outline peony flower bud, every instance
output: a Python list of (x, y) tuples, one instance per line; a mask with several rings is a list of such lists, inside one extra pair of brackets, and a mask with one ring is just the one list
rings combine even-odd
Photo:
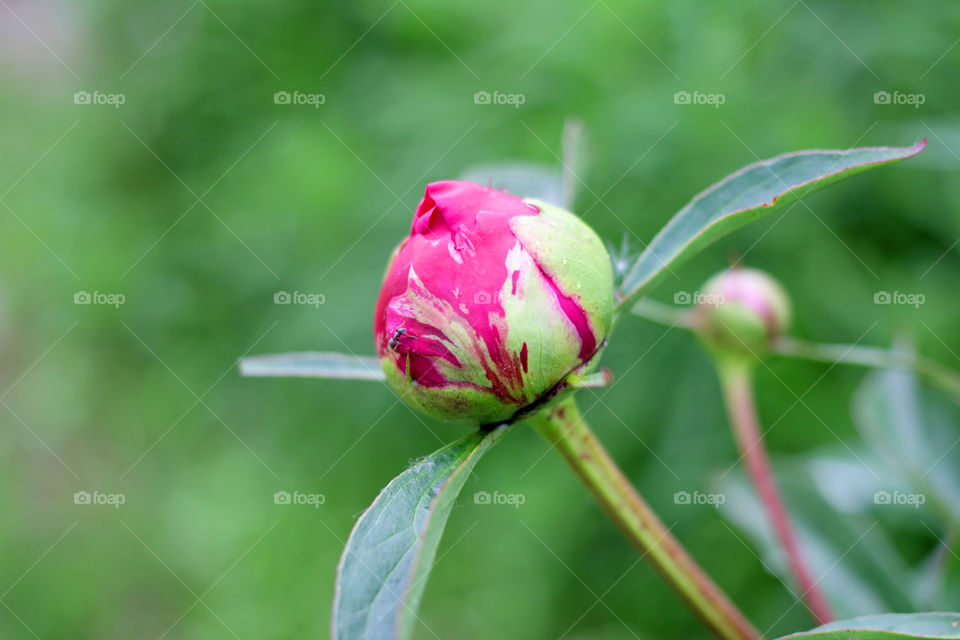
[(791, 308), (789, 298), (777, 281), (762, 271), (746, 268), (731, 268), (712, 277), (703, 287), (694, 315), (694, 328), (709, 347), (724, 354), (752, 357), (764, 354), (769, 348), (771, 341), (783, 334), (790, 322)]
[(414, 215), (410, 233), (392, 255), (375, 311), (374, 328), (377, 353), (390, 384), (404, 400), (428, 413), (450, 420), (484, 424), (506, 421), (545, 396), (576, 369), (593, 360), (604, 344), (611, 325), (613, 302), (612, 270), (606, 248), (590, 227), (573, 214), (546, 203), (521, 198), (469, 182), (445, 181), (430, 184)]

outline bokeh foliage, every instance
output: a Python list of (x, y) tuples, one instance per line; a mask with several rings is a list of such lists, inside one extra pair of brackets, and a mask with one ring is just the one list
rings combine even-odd
[[(204, 637), (327, 637), (336, 559), (357, 515), (408, 462), (464, 434), (464, 428), (414, 416), (385, 389), (368, 383), (240, 379), (234, 364), (242, 354), (311, 349), (370, 353), (372, 308), (387, 255), (405, 231), (425, 181), (452, 177), (474, 164), (518, 159), (554, 164), (563, 120), (579, 116), (590, 133), (590, 156), (576, 208), (606, 238), (640, 248), (693, 194), (742, 165), (789, 150), (931, 141), (922, 157), (835, 186), (706, 250), (656, 290), (662, 300), (695, 288), (734, 254), (780, 278), (795, 299), (797, 336), (880, 345), (907, 331), (920, 351), (956, 367), (960, 340), (955, 331), (960, 133), (957, 75), (960, 6), (950, 3), (700, 3), (447, 3), (421, 0), (301, 3), (7, 1), (2, 17), (0, 116), (0, 373), (1, 377), (0, 500), (6, 516), (0, 541), (0, 635), (49, 638)], [(451, 518), (425, 598), (419, 637), (552, 638), (708, 637), (697, 622), (607, 523), (575, 480), (532, 431), (518, 427), (483, 461)], [(709, 490), (710, 478), (736, 461), (711, 366), (687, 335), (628, 318), (605, 360), (619, 378), (612, 391), (583, 392), (583, 406), (602, 439), (678, 536), (762, 629), (781, 634), (810, 626), (790, 594), (711, 507), (674, 504), (675, 491)], [(862, 371), (778, 360), (758, 374), (760, 409), (774, 456), (804, 458), (860, 442), (849, 408)], [(905, 525), (893, 543), (919, 564), (935, 546), (941, 531)], [(325, 494), (320, 508), (274, 504), (273, 493), (283, 490)], [(79, 490), (124, 493), (122, 507), (74, 505)], [(124, 94), (121, 108), (73, 104), (77, 90)], [(525, 494), (520, 508), (473, 503), (475, 490)], [(123, 293), (122, 307), (72, 304), (77, 291)], [(273, 304), (279, 290), (322, 293), (322, 307)], [(921, 307), (873, 304), (878, 291), (923, 293)], [(274, 104), (276, 91), (325, 94), (321, 107)], [(722, 107), (674, 104), (676, 91), (724, 94)], [(923, 106), (874, 104), (876, 91), (923, 93)], [(476, 91), (524, 94), (521, 107), (474, 104)]]

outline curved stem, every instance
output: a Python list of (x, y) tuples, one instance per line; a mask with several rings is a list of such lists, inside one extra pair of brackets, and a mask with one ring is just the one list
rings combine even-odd
[(960, 373), (942, 365), (928, 358), (907, 352), (869, 347), (850, 345), (816, 343), (783, 337), (774, 342), (773, 349), (777, 354), (830, 363), (840, 363), (868, 367), (912, 370), (928, 382), (955, 396), (960, 397)]
[(717, 362), (729, 418), (742, 456), (746, 462), (750, 477), (779, 542), (787, 556), (789, 567), (801, 592), (800, 597), (820, 624), (824, 624), (834, 619), (831, 607), (812, 576), (800, 550), (786, 507), (778, 489), (762, 436), (756, 411), (752, 385), (750, 365), (739, 362)]
[(599, 442), (581, 416), (572, 398), (568, 398), (556, 406), (531, 417), (530, 421), (557, 450), (579, 477), (621, 532), (648, 560), (718, 636), (726, 640), (759, 640), (759, 634), (726, 596), (704, 572), (671, 534), (644, 500), (636, 491)]

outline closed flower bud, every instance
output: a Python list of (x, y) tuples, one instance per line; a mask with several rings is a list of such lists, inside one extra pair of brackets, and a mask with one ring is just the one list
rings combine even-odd
[(524, 199), (470, 182), (444, 181), (430, 184), (414, 215), (409, 236), (396, 249), (390, 261), (375, 312), (374, 328), (377, 353), (390, 385), (408, 403), (443, 419), (482, 424), (505, 421), (542, 399), (576, 369), (591, 361), (603, 346), (612, 323), (613, 285), (609, 256), (596, 234), (575, 215), (546, 203)]
[(782, 335), (789, 325), (791, 311), (789, 299), (780, 284), (767, 274), (759, 270), (746, 268), (731, 268), (712, 277), (704, 286), (699, 296), (694, 316), (694, 328), (703, 340), (714, 352), (724, 355), (742, 356), (751, 359), (767, 352), (773, 340)]

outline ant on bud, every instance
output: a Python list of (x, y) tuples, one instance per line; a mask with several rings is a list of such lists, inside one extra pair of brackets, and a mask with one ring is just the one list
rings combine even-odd
[[(396, 351), (399, 344), (399, 339), (407, 332), (406, 328), (401, 326), (397, 328), (393, 336), (388, 342), (388, 348), (391, 350)], [(414, 339), (416, 339), (416, 336), (410, 336)]]

